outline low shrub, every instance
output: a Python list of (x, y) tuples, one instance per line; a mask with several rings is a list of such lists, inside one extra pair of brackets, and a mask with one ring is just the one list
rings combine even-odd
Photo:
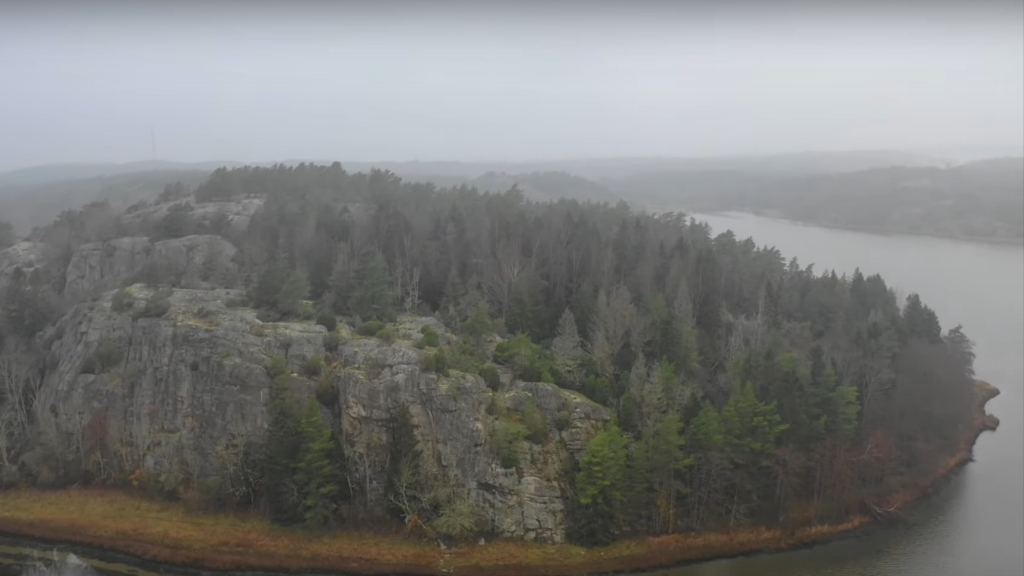
[(279, 354), (272, 357), (266, 368), (267, 373), (272, 380), (280, 376), (290, 373), (290, 372), (286, 358), (282, 355)]
[(324, 366), (324, 362), (322, 358), (318, 356), (314, 356), (308, 358), (303, 365), (303, 372), (307, 377), (312, 378), (319, 376), (323, 372)]
[(134, 304), (134, 299), (127, 288), (121, 288), (115, 292), (111, 299), (111, 309), (115, 312), (121, 313), (130, 310)]
[(385, 324), (378, 320), (370, 320), (363, 323), (359, 328), (358, 333), (364, 336), (374, 336), (384, 328)]
[(491, 390), (496, 391), (499, 389), (501, 384), (500, 375), (496, 367), (490, 363), (480, 369), (479, 374), (483, 379), (485, 383)]
[(323, 344), (325, 351), (332, 353), (336, 353), (340, 347), (341, 341), (340, 335), (336, 332), (332, 331), (323, 336)]
[(320, 325), (325, 327), (330, 334), (335, 331), (337, 327), (337, 320), (334, 314), (328, 310), (321, 310), (316, 317), (316, 324)]
[(513, 421), (503, 421), (498, 426), (495, 432), (494, 445), (500, 463), (503, 468), (510, 469), (518, 466), (521, 458), (521, 445), (528, 435), (528, 431), (526, 426), (519, 422)]
[(108, 340), (102, 340), (98, 344), (96, 349), (83, 362), (80, 373), (85, 374), (91, 374), (95, 375), (104, 373), (119, 365), (123, 359), (123, 355), (120, 349), (112, 342)]
[(389, 344), (393, 343), (396, 338), (396, 334), (395, 329), (389, 326), (385, 326), (385, 327), (378, 331), (374, 336), (379, 339)]
[(522, 381), (553, 383), (551, 353), (532, 342), (526, 334), (520, 333), (511, 339), (500, 342), (495, 348), (494, 359), (496, 363), (506, 365), (512, 368), (514, 376)]
[(553, 421), (553, 424), (556, 430), (561, 431), (567, 430), (571, 425), (571, 414), (566, 410), (562, 410), (557, 413)]
[(549, 436), (548, 424), (544, 415), (540, 410), (535, 401), (531, 400), (525, 407), (522, 414), (523, 423), (527, 431), (526, 437), (531, 443), (539, 445), (543, 443)]
[(329, 377), (323, 377), (318, 382), (315, 391), (316, 398), (321, 405), (328, 408), (337, 407), (339, 398), (338, 388), (334, 384), (333, 379)]
[(147, 318), (158, 318), (162, 317), (168, 313), (171, 306), (169, 298), (169, 294), (163, 291), (156, 291), (148, 298), (144, 307), (133, 314), (134, 319)]
[(437, 373), (439, 375), (444, 376), (448, 376), (448, 362), (446, 352), (444, 348), (439, 348), (439, 349), (425, 357), (422, 364), (422, 368), (424, 371)]
[(438, 333), (433, 328), (428, 325), (426, 325), (421, 328), (420, 332), (423, 336), (422, 341), (425, 346), (430, 347), (438, 347), (440, 344), (440, 338)]

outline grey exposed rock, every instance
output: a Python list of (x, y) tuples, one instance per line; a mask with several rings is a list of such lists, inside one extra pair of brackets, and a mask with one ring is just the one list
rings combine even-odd
[[(145, 454), (150, 468), (167, 473), (186, 467), (194, 473), (216, 469), (216, 448), (235, 437), (254, 437), (265, 427), (265, 403), (271, 382), (265, 370), (270, 357), (289, 347), (289, 360), (295, 371), (308, 356), (322, 355), (323, 327), (305, 323), (261, 323), (252, 310), (225, 308), (223, 301), (239, 293), (229, 290), (174, 290), (170, 298), (171, 309), (164, 317), (133, 319), (129, 310), (121, 313), (111, 310), (109, 294), (100, 301), (78, 305), (59, 321), (54, 331), (62, 336), (54, 341), (49, 354), (47, 373), (38, 400), (39, 412), (53, 416), (43, 423), (66, 447), (81, 444), (133, 452), (121, 456), (139, 459)], [(99, 375), (82, 374), (82, 366), (102, 342), (112, 343), (122, 354), (118, 365)], [(144, 300), (151, 292), (140, 285), (128, 289), (133, 298)], [(81, 438), (81, 434), (94, 434), (98, 438)]]
[[(298, 372), (307, 358), (323, 355), (324, 328), (310, 322), (261, 323), (251, 309), (226, 307), (223, 302), (240, 294), (236, 290), (173, 290), (170, 310), (164, 317), (132, 319), (131, 311), (116, 312), (111, 309), (111, 295), (75, 307), (57, 324), (46, 376), (40, 396), (42, 412), (48, 414), (40, 434), (62, 438), (67, 447), (101, 445), (124, 452), (144, 469), (173, 478), (217, 472), (224, 446), (237, 439), (261, 439), (266, 427), (266, 403), (271, 383), (265, 367), (272, 356), (286, 352), (291, 369)], [(340, 345), (331, 378), (338, 393), (337, 405), (328, 407), (330, 419), (355, 455), (371, 456), (383, 452), (393, 419), (403, 406), (408, 406), (424, 456), (437, 463), (480, 511), (493, 520), (488, 528), (498, 536), (553, 542), (564, 540), (566, 495), (562, 471), (610, 416), (607, 410), (578, 395), (549, 384), (515, 382), (497, 399), (511, 407), (533, 399), (550, 424), (560, 412), (571, 414), (571, 426), (560, 432), (552, 428), (541, 446), (524, 442), (518, 468), (503, 469), (490, 440), (499, 420), (487, 411), (495, 396), (479, 376), (454, 372), (444, 377), (420, 370), (422, 353), (412, 343), (420, 325), (406, 317), (393, 344), (374, 338), (353, 338)], [(81, 374), (82, 365), (104, 340), (123, 352), (118, 365), (99, 374)], [(127, 291), (140, 307), (150, 290), (138, 284)], [(297, 376), (295, 394), (309, 396), (314, 384)], [(375, 471), (376, 501), (382, 500), (383, 469)]]
[(18, 268), (25, 272), (29, 272), (43, 265), (43, 244), (34, 242), (24, 241), (0, 251), (0, 288), (6, 286), (12, 273)]
[(235, 266), (231, 261), (238, 249), (219, 235), (193, 235), (151, 243), (146, 237), (126, 237), (98, 243), (85, 244), (77, 249), (67, 269), (64, 293), (71, 301), (77, 301), (102, 291), (120, 286), (137, 276), (149, 265), (158, 267), (161, 274), (185, 287), (205, 287), (217, 275), (218, 284), (230, 284), (235, 275)]
[[(264, 198), (246, 198), (230, 202), (193, 203), (193, 208), (190, 214), (191, 218), (198, 224), (208, 224), (221, 215), (225, 215), (232, 230), (237, 232), (241, 232), (246, 230), (252, 217), (264, 202)], [(129, 225), (136, 226), (159, 221), (175, 203), (165, 203), (132, 212), (121, 216), (122, 221)]]

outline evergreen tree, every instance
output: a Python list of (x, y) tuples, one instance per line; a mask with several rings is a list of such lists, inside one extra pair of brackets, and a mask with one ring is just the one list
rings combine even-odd
[(648, 436), (644, 437), (637, 445), (635, 451), (635, 470), (640, 473), (633, 483), (634, 491), (640, 490), (642, 497), (640, 505), (643, 509), (652, 511), (652, 531), (656, 533), (669, 532), (674, 529), (676, 522), (676, 504), (678, 496), (684, 489), (681, 472), (693, 462), (693, 458), (686, 455), (683, 450), (684, 438), (681, 434), (682, 424), (678, 413), (670, 412), (663, 416)]
[(349, 305), (350, 314), (358, 316), (364, 320), (375, 319), (387, 322), (392, 321), (395, 316), (395, 300), (386, 262), (383, 255), (378, 251), (372, 250), (364, 253), (355, 272)]
[(486, 338), (493, 333), (493, 326), (488, 313), (487, 304), (480, 303), (474, 310), (468, 319), (462, 324), (461, 333), (472, 345), (480, 354), (484, 351)]
[(337, 453), (330, 430), (323, 424), (320, 405), (315, 398), (309, 398), (301, 425), (301, 450), (295, 466), (295, 480), (302, 496), (302, 510), (305, 523), (312, 527), (325, 527), (334, 523), (339, 489), (337, 482), (339, 476), (336, 464), (332, 459)]
[(579, 335), (573, 312), (567, 307), (560, 318), (556, 334), (551, 346), (554, 355), (555, 367), (560, 377), (560, 384), (566, 384), (573, 388), (578, 388), (580, 384), (582, 363), (585, 354), (582, 348), (582, 340)]
[(282, 285), (275, 298), (274, 305), (275, 310), (282, 315), (286, 316), (295, 317), (299, 315), (301, 310), (301, 301), (308, 296), (309, 288), (305, 275), (296, 271), (294, 271), (287, 275)]
[(577, 501), (585, 508), (593, 539), (597, 542), (605, 541), (612, 536), (621, 514), (621, 506), (625, 499), (627, 491), (626, 478), (628, 453), (627, 448), (628, 442), (617, 425), (611, 422), (589, 442), (580, 460), (579, 470), (575, 476), (575, 489)]
[(298, 493), (298, 488), (295, 483), (295, 469), (303, 441), (300, 417), (289, 390), (290, 375), (280, 373), (281, 368), (276, 368), (267, 408), (268, 416), (267, 444), (264, 464), (266, 489), (270, 516), (275, 522), (289, 523), (300, 519), (297, 513), (301, 510), (302, 503), (294, 498)]
[(941, 328), (937, 316), (933, 310), (922, 303), (918, 294), (912, 293), (907, 297), (903, 315), (904, 322), (909, 336), (918, 338), (932, 344), (942, 343)]

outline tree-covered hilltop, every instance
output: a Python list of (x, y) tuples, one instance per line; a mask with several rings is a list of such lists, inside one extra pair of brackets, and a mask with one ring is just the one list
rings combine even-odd
[[(627, 536), (752, 525), (799, 525), (840, 520), (882, 502), (908, 483), (930, 474), (959, 447), (973, 415), (973, 346), (958, 326), (944, 333), (934, 312), (914, 294), (900, 303), (881, 277), (817, 271), (730, 232), (717, 233), (680, 213), (638, 214), (625, 207), (566, 200), (532, 203), (516, 188), (497, 195), (404, 182), (389, 172), (349, 173), (337, 164), (219, 169), (193, 191), (168, 185), (159, 207), (141, 206), (122, 216), (99, 204), (66, 214), (31, 238), (39, 245), (36, 268), (21, 266), (4, 275), (2, 330), (8, 359), (45, 352), (59, 336), (47, 328), (85, 288), (74, 263), (81, 245), (126, 236), (148, 236), (156, 253), (175, 254), (167, 244), (207, 235), (230, 243), (199, 264), (153, 259), (122, 284), (144, 282), (153, 286), (143, 305), (126, 287), (108, 297), (111, 310), (132, 311), (132, 323), (168, 314), (168, 289), (186, 282), (198, 290), (241, 285), (246, 296), (230, 306), (256, 308), (261, 322), (309, 321), (326, 327), (322, 348), (329, 353), (339, 348), (338, 317), (365, 336), (392, 343), (402, 331), (395, 319), (433, 315), (453, 338), (426, 326), (415, 336), (422, 372), (445, 377), (467, 373), (497, 392), (521, 382), (542, 382), (583, 394), (614, 417), (564, 469), (549, 470), (565, 495), (570, 535), (579, 542), (603, 543)], [(245, 477), (212, 500), (241, 499), (284, 523), (375, 523), (383, 514), (452, 535), (494, 530), (486, 510), (460, 508), (463, 499), (442, 489), (450, 469), (428, 457), (408, 412), (396, 407), (386, 441), (367, 451), (316, 408), (343, 402), (322, 358), (309, 356), (297, 371), (276, 355), (266, 368), (274, 383), (267, 397), (267, 433), (239, 451), (254, 455)], [(553, 445), (575, 416), (562, 410), (546, 417), (536, 398), (517, 394), (515, 408), (493, 401), (486, 412), (497, 424), (488, 440), (504, 470), (522, 469), (532, 446)], [(32, 412), (24, 408), (42, 374), (58, 369), (44, 362), (16, 377), (1, 373), (0, 456), (12, 460), (31, 425)], [(241, 224), (207, 209), (259, 199), (263, 204)], [(96, 349), (88, 373), (98, 375), (122, 361), (116, 348)], [(315, 396), (302, 402), (292, 396), (296, 375), (318, 383)], [(213, 329), (206, 305), (182, 323)], [(384, 367), (363, 365), (359, 376), (373, 379)], [(385, 480), (371, 482), (371, 453)], [(197, 358), (191, 370), (202, 373), (209, 358)], [(370, 497), (379, 490), (385, 494), (384, 505)]]

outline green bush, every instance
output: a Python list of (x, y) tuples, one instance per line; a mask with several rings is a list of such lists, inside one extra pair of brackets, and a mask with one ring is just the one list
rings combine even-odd
[(337, 387), (334, 384), (333, 379), (329, 377), (323, 377), (318, 382), (315, 391), (316, 398), (321, 405), (328, 408), (332, 408), (338, 406), (339, 394)]
[(457, 500), (446, 506), (438, 517), (432, 524), (433, 528), (441, 535), (458, 540), (463, 540), (479, 532), (486, 524), (486, 520), (474, 504), (465, 499)]
[(432, 354), (425, 357), (422, 366), (424, 371), (437, 373), (442, 376), (447, 376), (449, 368), (447, 356), (445, 349), (443, 347), (438, 349)]
[(323, 345), (326, 352), (335, 353), (339, 349), (341, 342), (341, 336), (336, 332), (331, 331), (323, 336)]
[(523, 422), (527, 431), (526, 438), (531, 442), (538, 445), (541, 444), (548, 438), (549, 432), (547, 421), (544, 415), (540, 410), (535, 401), (531, 400), (525, 407), (522, 414)]
[(500, 342), (495, 348), (494, 357), (495, 362), (511, 367), (515, 376), (519, 379), (524, 381), (554, 383), (552, 375), (552, 361), (550, 352), (533, 343), (526, 334), (520, 333), (511, 339)]
[(111, 301), (111, 309), (115, 312), (124, 312), (130, 310), (133, 306), (134, 300), (127, 288), (121, 288), (113, 294)]
[(495, 366), (491, 364), (488, 364), (479, 370), (479, 374), (483, 379), (486, 385), (492, 390), (497, 391), (501, 384), (499, 372)]
[(380, 339), (389, 344), (393, 343), (396, 338), (396, 333), (394, 329), (390, 326), (386, 326), (378, 331), (375, 335), (376, 338)]
[(428, 325), (426, 325), (421, 328), (420, 332), (423, 336), (422, 341), (425, 346), (432, 347), (438, 347), (440, 344), (440, 338), (438, 333), (433, 328)]
[(303, 366), (303, 372), (307, 377), (312, 378), (319, 376), (323, 372), (324, 366), (324, 362), (322, 358), (318, 356), (308, 357)]
[(325, 327), (330, 334), (335, 331), (337, 327), (337, 320), (334, 314), (328, 310), (321, 310), (316, 317), (316, 324), (320, 325)]
[(504, 421), (499, 424), (495, 433), (494, 444), (500, 463), (502, 467), (508, 469), (517, 467), (520, 462), (521, 445), (528, 435), (528, 429), (521, 423), (513, 421)]
[(571, 414), (566, 410), (562, 410), (557, 413), (554, 419), (553, 424), (556, 430), (560, 431), (564, 431), (568, 429), (571, 425)]
[(280, 376), (288, 374), (290, 372), (286, 358), (282, 355), (279, 354), (272, 357), (266, 369), (268, 374), (272, 380)]
[(162, 291), (156, 291), (148, 298), (144, 307), (133, 315), (134, 319), (145, 318), (159, 318), (168, 313), (171, 307), (168, 294)]
[(95, 350), (84, 360), (79, 373), (86, 374), (102, 374), (119, 365), (123, 359), (123, 355), (120, 349), (112, 342), (108, 340), (102, 340), (98, 344)]
[(374, 336), (384, 328), (385, 324), (378, 320), (370, 320), (363, 323), (358, 330), (359, 334), (365, 336)]
[(426, 345), (423, 338), (419, 338), (421, 339), (415, 341), (413, 345), (417, 349), (422, 350), (426, 348)]

